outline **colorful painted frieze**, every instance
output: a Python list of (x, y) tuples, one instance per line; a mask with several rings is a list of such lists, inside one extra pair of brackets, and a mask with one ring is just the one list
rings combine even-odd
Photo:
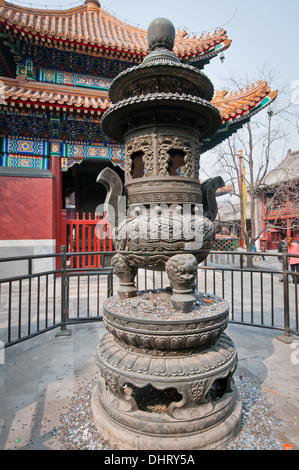
[(1, 157), (1, 166), (4, 167), (20, 168), (43, 169), (49, 169), (49, 159), (41, 157), (30, 157), (23, 155), (22, 156), (18, 155), (11, 154), (7, 155)]
[(62, 170), (66, 171), (69, 167), (86, 159), (97, 159), (110, 161), (123, 169), (124, 153), (123, 147), (118, 145), (89, 145), (77, 143), (61, 142), (45, 140), (37, 140), (22, 138), (14, 138), (7, 136), (1, 141), (1, 166), (38, 168), (43, 169), (48, 169), (50, 155), (56, 154), (61, 156), (61, 164)]
[(100, 159), (112, 161), (116, 165), (123, 168), (124, 154), (124, 150), (122, 146), (113, 145), (107, 146), (99, 145), (97, 146), (93, 145), (75, 144), (71, 143), (67, 143), (62, 145), (62, 169), (66, 170), (69, 167), (76, 163), (80, 163), (83, 159)]
[(44, 157), (49, 155), (49, 142), (45, 140), (34, 140), (18, 137), (20, 138), (12, 138), (8, 136), (3, 138), (1, 148), (2, 155), (7, 154), (5, 155), (13, 154), (20, 155), (18, 154), (37, 156)]
[(57, 84), (87, 88), (91, 88), (100, 90), (104, 90), (108, 91), (112, 80), (104, 78), (100, 78), (95, 76), (80, 74), (81, 73), (63, 72), (58, 70), (54, 70), (42, 68), (40, 68), (38, 72), (38, 80), (40, 81)]

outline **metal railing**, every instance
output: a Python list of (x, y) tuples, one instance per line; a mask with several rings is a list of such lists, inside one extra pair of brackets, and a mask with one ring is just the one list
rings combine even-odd
[[(230, 321), (237, 323), (283, 330), (285, 335), (298, 334), (298, 300), (299, 274), (290, 270), (288, 260), (290, 256), (285, 252), (280, 256), (284, 259), (280, 265), (277, 253), (252, 253), (239, 251), (222, 253), (222, 258), (231, 256), (235, 258), (235, 263), (231, 265), (227, 264), (223, 265), (210, 264), (206, 261), (201, 278), (206, 292), (210, 292), (226, 299), (230, 305)], [(215, 251), (210, 253), (216, 255)], [(235, 257), (239, 258), (237, 263)]]
[[(230, 305), (230, 322), (260, 327), (282, 330), (287, 337), (291, 334), (299, 335), (298, 305), (299, 273), (291, 271), (288, 261), (290, 254), (285, 252), (279, 255), (284, 259), (280, 264), (278, 260), (278, 253), (262, 253), (238, 251), (211, 251), (209, 257), (198, 267), (197, 284), (198, 291), (218, 296), (227, 300)], [(138, 275), (138, 289), (163, 288), (169, 285), (166, 274), (148, 271), (144, 273), (141, 283)], [(299, 264), (299, 255), (291, 255), (297, 258)]]
[[(101, 305), (105, 299), (113, 294), (113, 275), (111, 267), (105, 267), (94, 269), (70, 268), (70, 261), (72, 256), (85, 256), (89, 253), (66, 253), (65, 247), (62, 247), (62, 252), (58, 254), (37, 255), (5, 258), (0, 258), (0, 341), (7, 347), (55, 328), (65, 330), (68, 324), (87, 321), (102, 321)], [(10, 276), (5, 275), (5, 271), (14, 271), (14, 265), (17, 266), (18, 275)], [(55, 269), (57, 257), (61, 258), (61, 269)], [(97, 255), (102, 258), (102, 266), (104, 266), (104, 253), (98, 251)]]
[[(67, 325), (79, 322), (101, 321), (103, 301), (113, 294), (113, 290), (119, 280), (113, 276), (112, 268), (106, 265), (114, 252), (97, 252), (96, 255), (101, 257), (101, 268), (71, 268), (71, 256), (86, 256), (93, 253), (67, 253), (63, 247), (61, 254), (38, 255), (0, 259), (0, 340), (6, 347), (55, 328), (60, 328), (61, 332), (67, 329)], [(279, 265), (277, 253), (249, 253), (240, 251), (224, 252), (212, 251), (207, 259), (198, 267), (197, 290), (224, 298), (230, 303), (230, 322), (282, 330), (287, 337), (291, 334), (299, 335), (298, 322), (298, 295), (299, 273), (294, 273), (289, 269), (287, 252), (282, 254), (283, 263)], [(138, 269), (137, 286), (139, 290), (164, 288), (170, 284), (165, 273)], [(61, 269), (55, 269), (57, 256), (61, 259)], [(13, 263), (17, 263), (19, 273), (17, 274)], [(8, 275), (8, 265), (14, 275)], [(249, 258), (253, 265), (248, 264)]]

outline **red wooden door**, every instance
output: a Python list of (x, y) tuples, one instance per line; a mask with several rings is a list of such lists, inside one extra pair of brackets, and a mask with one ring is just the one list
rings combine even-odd
[(75, 219), (71, 213), (70, 219), (66, 219), (66, 239), (67, 251), (70, 253), (78, 253), (78, 255), (70, 256), (70, 267), (85, 268), (97, 268), (102, 267), (102, 262), (101, 255), (97, 252), (108, 252), (114, 250), (112, 236), (112, 226), (105, 218), (98, 215), (92, 216), (90, 212), (87, 219), (84, 212), (81, 220), (77, 212)]

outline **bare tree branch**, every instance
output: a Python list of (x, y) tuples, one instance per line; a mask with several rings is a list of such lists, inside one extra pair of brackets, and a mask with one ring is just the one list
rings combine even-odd
[[(237, 228), (242, 228), (244, 238), (248, 251), (252, 251), (255, 242), (262, 234), (264, 229), (258, 227), (255, 214), (264, 182), (270, 170), (282, 160), (283, 156), (281, 148), (285, 148), (287, 140), (287, 134), (280, 124), (282, 120), (290, 117), (290, 105), (281, 104), (277, 98), (268, 116), (266, 112), (259, 113), (258, 117), (254, 118), (223, 144), (217, 148), (218, 159), (222, 173), (227, 175), (227, 181), (233, 185), (238, 201), (242, 198), (240, 182), (241, 178), (238, 151), (243, 150), (243, 162), (245, 166), (245, 178), (248, 198), (246, 203), (250, 213), (250, 232), (245, 229), (245, 225), (242, 221), (242, 204), (235, 204), (238, 208), (238, 215), (234, 214), (233, 218), (221, 220), (221, 224), (228, 225), (234, 224)], [(280, 187), (275, 189), (273, 196), (267, 199), (266, 212), (270, 210), (277, 198), (286, 193), (286, 188), (283, 183)], [(273, 73), (263, 70), (261, 74), (262, 78), (268, 82), (273, 79)], [(230, 81), (233, 86), (239, 90), (243, 89), (242, 82), (234, 77)], [(277, 218), (271, 219), (271, 225), (275, 225), (276, 221), (281, 221), (282, 214), (277, 213)], [(291, 203), (299, 206), (299, 195), (297, 200)], [(287, 90), (283, 89), (279, 92), (285, 94)], [(277, 147), (278, 142), (280, 148), (277, 154)], [(299, 118), (296, 122), (299, 130)]]

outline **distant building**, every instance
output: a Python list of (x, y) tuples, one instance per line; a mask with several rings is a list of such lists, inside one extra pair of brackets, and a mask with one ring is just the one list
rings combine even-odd
[(289, 150), (286, 156), (280, 164), (266, 176), (264, 183), (259, 189), (259, 195), (261, 211), (261, 216), (260, 227), (265, 229), (265, 233), (264, 237), (268, 249), (276, 249), (282, 233), (288, 237), (292, 237), (299, 241), (299, 151), (293, 152)]
[[(256, 221), (257, 233), (263, 232), (257, 243), (260, 249), (263, 244), (267, 250), (277, 249), (277, 244), (281, 239), (282, 233), (287, 237), (292, 237), (299, 242), (299, 151), (294, 152), (288, 151), (287, 155), (277, 167), (268, 173), (263, 183), (258, 190), (254, 216)], [(241, 238), (240, 204), (233, 204), (227, 203), (220, 206), (218, 210), (218, 215), (215, 222), (218, 233), (222, 235), (232, 235)], [(251, 237), (251, 217), (249, 201), (247, 199), (246, 212), (246, 224), (249, 237)]]

